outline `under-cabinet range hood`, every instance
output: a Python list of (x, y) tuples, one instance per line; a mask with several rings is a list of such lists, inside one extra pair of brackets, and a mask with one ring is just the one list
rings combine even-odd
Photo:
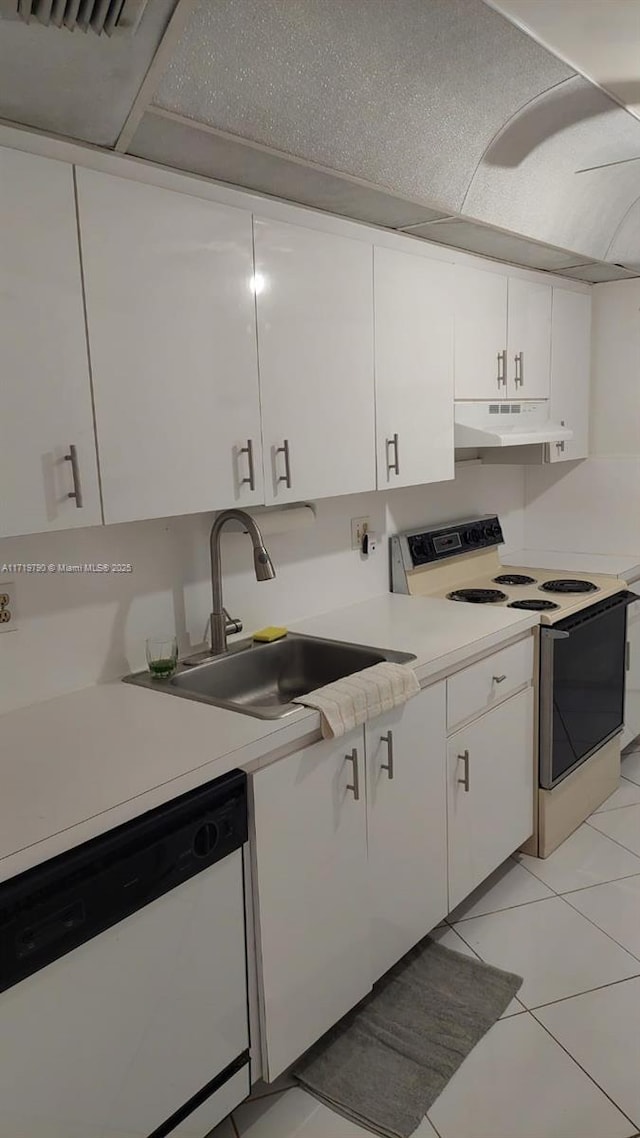
[(454, 420), (455, 424), (454, 439), (456, 447), (508, 447), (568, 441), (574, 436), (572, 430), (549, 419), (549, 406), (547, 400), (512, 402), (456, 402)]

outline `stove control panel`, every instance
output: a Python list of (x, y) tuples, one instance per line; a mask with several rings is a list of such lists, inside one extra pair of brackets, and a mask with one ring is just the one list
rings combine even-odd
[(448, 558), (452, 556), (488, 548), (502, 543), (504, 539), (499, 519), (495, 516), (487, 516), (425, 531), (414, 531), (398, 536), (406, 541), (411, 563), (414, 568)]

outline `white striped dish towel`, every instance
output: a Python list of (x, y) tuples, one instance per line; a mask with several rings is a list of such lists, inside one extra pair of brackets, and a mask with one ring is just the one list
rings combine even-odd
[(367, 721), (381, 715), (402, 704), (420, 691), (420, 686), (413, 668), (406, 665), (389, 662), (382, 662), (296, 698), (293, 702), (316, 709), (321, 713), (323, 738), (329, 738), (341, 736)]

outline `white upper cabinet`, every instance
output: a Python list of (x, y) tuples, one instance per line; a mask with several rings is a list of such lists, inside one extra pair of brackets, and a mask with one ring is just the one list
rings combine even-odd
[(455, 268), (455, 398), (461, 400), (548, 399), (550, 392), (551, 314), (552, 288), (546, 284), (460, 265)]
[(454, 271), (455, 309), (455, 398), (461, 400), (495, 400), (507, 396), (507, 299), (508, 283), (507, 276), (457, 264)]
[(274, 503), (347, 494), (376, 489), (373, 354), (373, 280), (372, 247), (365, 242), (257, 217), (255, 224), (256, 283), (266, 503)]
[(78, 170), (79, 213), (105, 522), (115, 522), (196, 512), (263, 502), (262, 466), (256, 344), (251, 216), (247, 213), (188, 195), (88, 170)]
[(547, 399), (550, 393), (552, 287), (543, 283), (511, 277), (508, 284), (507, 392), (508, 398), (525, 399)]
[(371, 978), (374, 983), (439, 922), (447, 913), (447, 879), (445, 683), (441, 682), (420, 692), (404, 706), (368, 723), (365, 729), (366, 761), (368, 863), (371, 916)]
[(414, 485), (454, 478), (453, 392), (453, 265), (400, 251), (376, 247), (374, 253), (376, 447), (378, 489)]
[(551, 417), (553, 421), (564, 424), (573, 430), (573, 438), (563, 443), (551, 444), (549, 457), (551, 462), (580, 459), (588, 456), (591, 350), (591, 295), (554, 287), (553, 292), (551, 353)]
[(0, 463), (4, 472), (0, 497), (0, 537), (99, 524), (101, 519), (90, 382), (87, 355), (72, 167), (66, 163), (3, 148), (0, 152), (0, 208), (2, 216), (2, 243), (0, 257), (0, 362), (2, 402), (0, 421)]

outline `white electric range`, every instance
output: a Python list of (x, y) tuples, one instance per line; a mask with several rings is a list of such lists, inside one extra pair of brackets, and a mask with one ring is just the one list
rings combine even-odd
[(625, 580), (609, 576), (502, 564), (497, 551), (504, 538), (498, 517), (491, 515), (428, 528), (411, 530), (391, 537), (391, 589), (411, 596), (447, 598), (453, 603), (504, 606), (538, 612), (540, 621), (538, 664), (538, 777), (540, 790), (541, 838), (535, 851), (545, 857), (617, 786), (620, 760), (620, 736), (623, 728), (628, 604), (638, 598), (627, 590)]

